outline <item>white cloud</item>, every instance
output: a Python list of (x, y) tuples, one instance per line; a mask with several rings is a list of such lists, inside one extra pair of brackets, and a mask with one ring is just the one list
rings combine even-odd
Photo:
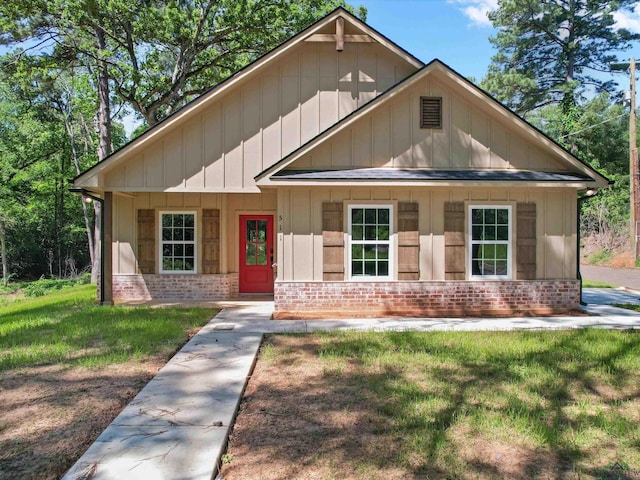
[(634, 33), (640, 33), (640, 4), (635, 6), (634, 11), (619, 11), (614, 13), (613, 15), (615, 22), (614, 28), (625, 28)]
[(498, 0), (447, 0), (451, 3), (458, 5), (460, 9), (470, 20), (472, 25), (480, 26), (482, 27), (493, 26), (487, 16), (487, 13), (496, 9), (498, 5)]

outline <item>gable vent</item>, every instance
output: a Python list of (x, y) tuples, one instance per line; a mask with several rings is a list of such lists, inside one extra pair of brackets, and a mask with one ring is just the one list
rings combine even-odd
[(438, 129), (442, 128), (442, 97), (420, 97), (420, 128)]

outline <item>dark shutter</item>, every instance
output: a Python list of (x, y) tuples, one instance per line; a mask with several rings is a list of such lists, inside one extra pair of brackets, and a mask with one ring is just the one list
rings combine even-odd
[(323, 251), (323, 281), (344, 281), (344, 257), (343, 204), (340, 202), (324, 202), (322, 206)]
[(398, 280), (419, 280), (419, 224), (418, 203), (412, 202), (398, 202)]
[(218, 209), (202, 209), (202, 273), (207, 274), (215, 274), (220, 273), (220, 213)]
[(465, 258), (465, 237), (464, 233), (465, 227), (465, 208), (463, 202), (446, 202), (444, 210), (445, 250), (445, 280), (464, 280), (466, 277)]
[(517, 279), (536, 279), (536, 203), (518, 203), (516, 207), (516, 229), (517, 233), (516, 248)]
[(142, 274), (155, 274), (155, 259), (156, 255), (155, 244), (155, 209), (139, 209), (137, 212), (138, 236), (138, 268)]
[(442, 97), (420, 97), (420, 128), (429, 129), (438, 129), (442, 128)]

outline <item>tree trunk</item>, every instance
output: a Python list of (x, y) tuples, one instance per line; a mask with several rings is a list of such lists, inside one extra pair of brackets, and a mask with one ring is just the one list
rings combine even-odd
[(95, 32), (97, 40), (100, 58), (99, 58), (97, 67), (99, 107), (98, 114), (98, 133), (99, 137), (98, 154), (99, 161), (103, 161), (111, 152), (111, 127), (109, 83), (109, 75), (106, 61), (101, 57), (107, 48), (104, 31), (96, 28)]
[[(107, 64), (102, 55), (106, 52), (107, 48), (106, 40), (104, 32), (96, 27), (95, 32), (100, 56), (97, 67), (99, 107), (98, 114), (98, 135), (99, 139), (98, 152), (98, 158), (101, 163), (111, 152), (111, 126), (110, 105), (109, 82), (109, 76)], [(94, 202), (94, 253), (92, 256), (92, 278), (97, 279), (100, 273), (101, 221), (102, 210), (99, 202)]]
[(9, 280), (8, 261), (6, 252), (5, 229), (4, 219), (0, 216), (0, 255), (2, 258), (2, 283), (6, 286)]
[[(87, 204), (83, 197), (82, 202), (83, 214), (87, 236), (91, 268), (91, 282), (96, 284), (98, 275), (98, 268), (97, 253), (99, 253), (95, 247), (94, 238), (92, 234), (92, 227), (88, 212)], [(63, 112), (63, 117), (71, 147), (72, 157), (77, 175), (81, 174), (81, 169), (78, 158), (75, 142), (75, 134), (72, 123), (73, 119), (72, 112), (72, 108), (70, 103), (69, 103), (63, 107), (67, 110)]]

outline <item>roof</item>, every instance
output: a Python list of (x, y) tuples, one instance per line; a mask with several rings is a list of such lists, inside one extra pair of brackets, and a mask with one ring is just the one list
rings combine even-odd
[(282, 180), (340, 180), (363, 181), (371, 180), (378, 181), (495, 181), (540, 182), (596, 182), (593, 178), (583, 174), (571, 173), (548, 172), (513, 170), (445, 170), (423, 169), (373, 168), (364, 168), (360, 169), (336, 170), (282, 170), (272, 176)]

